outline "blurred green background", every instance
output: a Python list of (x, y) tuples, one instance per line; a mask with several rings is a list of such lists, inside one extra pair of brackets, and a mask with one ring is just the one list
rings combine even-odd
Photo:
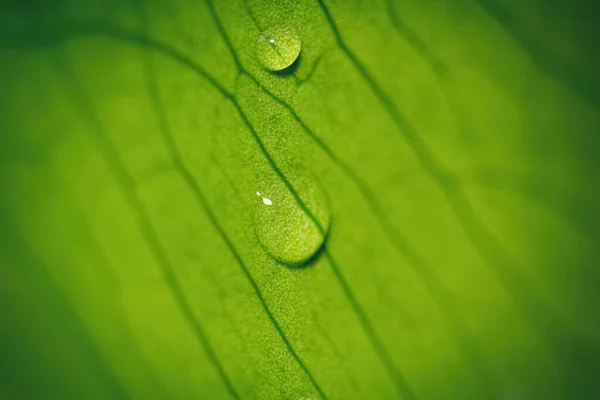
[[(596, 399), (600, 398), (599, 228), (600, 58), (597, 48), (599, 8), (590, 0), (106, 0), (8, 1), (0, 4), (0, 400), (90, 399)], [(324, 248), (306, 268), (287, 268), (271, 259), (257, 242), (253, 224), (258, 188), (265, 185), (287, 196), (311, 197), (294, 183), (310, 175), (329, 197), (332, 225)], [(289, 70), (274, 74), (263, 69), (253, 53), (260, 32), (278, 25), (294, 29), (302, 40), (302, 55)], [(285, 215), (272, 229), (283, 229)]]

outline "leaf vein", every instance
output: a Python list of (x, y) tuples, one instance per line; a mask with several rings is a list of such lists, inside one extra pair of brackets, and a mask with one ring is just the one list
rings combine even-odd
[(195, 315), (172, 266), (167, 253), (156, 232), (148, 212), (135, 188), (135, 183), (113, 145), (110, 141), (100, 120), (94, 111), (89, 97), (76, 78), (75, 70), (71, 64), (66, 53), (61, 52), (60, 57), (54, 57), (53, 64), (56, 68), (58, 77), (64, 82), (76, 110), (90, 126), (91, 137), (95, 144), (99, 146), (102, 157), (121, 188), (129, 205), (134, 212), (141, 232), (148, 245), (153, 256), (159, 266), (166, 284), (172, 293), (176, 304), (180, 312), (190, 327), (195, 338), (202, 348), (222, 379), (227, 390), (233, 398), (239, 400), (240, 397), (225, 371), (212, 346), (200, 321)]

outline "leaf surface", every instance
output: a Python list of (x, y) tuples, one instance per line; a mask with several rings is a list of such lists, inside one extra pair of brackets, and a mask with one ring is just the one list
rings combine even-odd
[[(0, 295), (7, 322), (0, 331), (7, 356), (0, 363), (0, 393), (8, 398), (163, 399), (531, 399), (595, 398), (600, 367), (600, 320), (597, 314), (599, 194), (595, 184), (598, 162), (599, 97), (598, 62), (584, 33), (595, 28), (578, 10), (534, 1), (472, 1), (206, 0), (81, 2), (66, 0), (33, 13), (21, 6), (6, 4), (1, 22), (1, 177), (2, 259)], [(255, 234), (257, 191), (265, 186), (297, 209), (303, 223), (317, 225), (327, 242), (305, 268), (289, 268), (268, 257)], [(264, 69), (254, 55), (259, 34), (275, 26), (294, 29), (303, 42), (300, 58), (287, 71), (273, 73)], [(302, 181), (310, 178), (326, 192), (332, 217), (329, 231), (320, 226), (322, 215)], [(286, 231), (286, 214), (265, 223), (273, 232)]]

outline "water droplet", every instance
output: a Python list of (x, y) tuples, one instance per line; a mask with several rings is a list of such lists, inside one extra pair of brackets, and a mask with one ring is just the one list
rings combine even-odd
[(259, 183), (256, 200), (253, 205), (255, 229), (259, 242), (266, 253), (276, 260), (288, 266), (297, 267), (301, 266), (311, 259), (321, 248), (326, 238), (329, 229), (331, 216), (328, 198), (316, 180), (304, 174), (297, 174), (292, 181), (293, 186), (304, 207), (300, 205), (298, 200), (280, 179), (275, 174), (270, 180)]
[(298, 35), (289, 27), (276, 27), (278, 28), (268, 29), (261, 34), (256, 45), (256, 54), (259, 60), (264, 67), (272, 71), (280, 71), (290, 66), (295, 62), (299, 55), (301, 50), (301, 41)]
[(272, 201), (269, 199), (265, 197), (262, 197), (260, 193), (261, 192), (256, 192), (257, 195), (261, 197), (264, 204), (267, 205), (272, 205)]

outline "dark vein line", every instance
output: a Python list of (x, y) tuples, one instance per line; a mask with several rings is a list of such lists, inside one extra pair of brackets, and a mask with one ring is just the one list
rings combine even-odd
[(339, 283), (342, 290), (350, 303), (352, 309), (358, 318), (375, 352), (384, 365), (386, 371), (390, 376), (397, 390), (402, 397), (407, 400), (418, 400), (417, 395), (402, 372), (395, 365), (386, 347), (381, 340), (378, 335), (366, 313), (354, 295), (348, 283), (337, 264), (328, 250), (324, 247), (323, 254), (328, 261), (335, 276)]
[(123, 303), (123, 288), (116, 272), (116, 268), (109, 260), (108, 256), (99, 242), (97, 237), (94, 232), (90, 222), (84, 210), (73, 204), (70, 205), (75, 208), (77, 218), (81, 223), (86, 238), (93, 251), (99, 258), (100, 263), (104, 266), (107, 273), (107, 277), (116, 290), (118, 299), (118, 308), (120, 312), (123, 334), (130, 343), (128, 350), (136, 354), (137, 361), (143, 363), (145, 370), (146, 379), (151, 383), (153, 392), (165, 398), (173, 397), (166, 387), (152, 364), (148, 359), (142, 348), (135, 342), (134, 335), (131, 329)]
[[(234, 107), (271, 167), (284, 184), (297, 203), (303, 211), (321, 232), (325, 231), (321, 224), (301, 199), (299, 195), (270, 154), (256, 130), (248, 118), (235, 96), (221, 85), (206, 70), (196, 63), (192, 59), (166, 44), (142, 35), (131, 32), (112, 23), (95, 20), (77, 20), (69, 24), (70, 29), (62, 32), (66, 36), (73, 35), (97, 35), (111, 37), (125, 42), (134, 43), (142, 47), (152, 49), (181, 64), (191, 69), (206, 80), (222, 94)], [(236, 55), (234, 55), (234, 62), (244, 71)]]
[[(264, 155), (272, 169), (284, 184), (296, 202), (302, 210), (316, 226), (325, 238), (326, 232), (322, 225), (310, 210), (300, 197), (298, 193), (274, 160), (261, 139), (256, 130), (249, 120), (236, 98), (234, 96), (231, 101), (242, 120), (249, 130), (255, 142), (258, 146), (262, 154)], [(233, 59), (239, 73), (249, 76), (254, 81), (254, 77), (249, 74), (242, 65), (231, 41), (214, 7), (213, 3), (209, 0), (204, 0), (207, 6), (214, 22), (221, 36), (225, 42)]]
[(142, 48), (149, 48), (193, 71), (205, 80), (212, 86), (224, 97), (230, 101), (235, 101), (233, 93), (229, 91), (223, 86), (199, 64), (195, 62), (189, 57), (165, 43), (160, 41), (128, 29), (122, 27), (109, 21), (83, 18), (85, 19), (70, 19), (63, 21), (60, 26), (51, 26), (49, 27), (53, 34), (57, 36), (56, 40), (60, 43), (64, 42), (71, 38), (81, 36), (97, 36), (109, 38), (124, 43), (134, 44)]
[[(341, 288), (350, 301), (352, 307), (362, 324), (366, 324), (367, 338), (371, 335), (375, 338), (375, 341), (369, 340), (379, 358), (383, 356), (382, 359), (386, 368), (391, 367), (391, 370), (395, 370), (393, 363), (387, 354), (385, 347), (378, 338), (369, 320), (357, 301), (354, 296), (350, 288), (330, 254), (324, 246), (322, 251), (333, 270), (335, 277), (339, 280)], [(239, 198), (244, 201), (237, 189), (233, 181), (215, 157), (215, 162), (229, 183), (237, 193)], [(407, 392), (409, 396), (403, 398), (411, 399), (415, 398), (409, 386), (407, 384)], [(327, 339), (331, 340), (328, 334), (320, 325), (318, 328)], [(334, 347), (334, 352), (340, 357), (338, 349)], [(405, 382), (404, 377), (400, 375), (400, 379)], [(357, 385), (352, 375), (351, 378), (354, 382), (354, 385)]]
[(342, 353), (338, 346), (338, 342), (332, 338), (328, 331), (323, 327), (319, 321), (319, 318), (317, 314), (313, 309), (311, 312), (312, 319), (315, 321), (314, 325), (319, 334), (324, 338), (327, 343), (327, 345), (331, 350), (340, 363), (345, 366), (344, 370), (344, 374), (350, 383), (349, 385), (354, 389), (353, 393), (357, 394), (360, 390), (360, 386), (357, 381), (354, 373), (351, 369), (347, 367), (345, 362), (346, 358)]
[(428, 147), (421, 139), (416, 130), (413, 126), (399, 110), (397, 110), (392, 101), (384, 90), (379, 86), (363, 64), (357, 57), (347, 46), (343, 40), (330, 12), (322, 0), (316, 0), (324, 13), (331, 27), (333, 33), (340, 48), (347, 56), (361, 76), (367, 84), (377, 99), (383, 106), (399, 129), (399, 132), (414, 152), (426, 172), (431, 176), (441, 189), (447, 198), (456, 198), (455, 193), (460, 189), (454, 177), (432, 154)]
[(145, 239), (152, 254), (160, 268), (164, 279), (172, 294), (176, 304), (183, 317), (190, 327), (193, 334), (222, 379), (227, 390), (234, 399), (239, 400), (240, 397), (227, 375), (210, 342), (201, 323), (194, 314), (182, 287), (174, 271), (167, 254), (153, 226), (148, 212), (136, 191), (134, 180), (127, 170), (121, 158), (111, 142), (99, 118), (93, 108), (90, 98), (76, 78), (76, 73), (68, 58), (67, 54), (63, 52), (60, 56), (53, 59), (57, 76), (64, 82), (75, 109), (90, 126), (89, 132), (92, 139), (99, 148), (102, 156), (107, 166), (117, 181), (135, 215), (142, 234)]
[(171, 130), (170, 125), (164, 112), (164, 108), (154, 78), (154, 74), (150, 60), (147, 61), (146, 76), (149, 83), (149, 93), (152, 100), (154, 111), (157, 116), (161, 135), (167, 146), (168, 151), (172, 157), (174, 166), (176, 170), (184, 179), (187, 185), (191, 190), (197, 203), (203, 210), (240, 267), (253, 289), (270, 321), (280, 337), (289, 353), (294, 359), (323, 399), (326, 400), (327, 397), (306, 365), (295, 350), (269, 307), (259, 286), (222, 226), (196, 180), (185, 164), (181, 155), (181, 151)]
[[(189, 59), (185, 58), (182, 59), (178, 57), (176, 53), (174, 58), (181, 62), (185, 65), (194, 69), (201, 75), (202, 75), (206, 78), (208, 77), (202, 73), (202, 71), (196, 69), (196, 68), (193, 63), (189, 63)], [(485, 231), (483, 236), (484, 240), (484, 244), (486, 243), (490, 244), (490, 241), (488, 237), (486, 237), (490, 234), (486, 232)], [(459, 201), (457, 205), (456, 203), (452, 206), (456, 209), (458, 209), (461, 204)], [(472, 227), (470, 236), (472, 236), (478, 232), (473, 232), (473, 228)], [(222, 93), (227, 96), (228, 92), (227, 92), (222, 90)], [(475, 223), (475, 228), (477, 228), (479, 224)], [(469, 212), (468, 214), (467, 212), (466, 217), (470, 216)], [(492, 244), (493, 246), (494, 242), (492, 239)], [(465, 217), (461, 218), (465, 220)], [(491, 251), (492, 254), (495, 251)], [(469, 211), (472, 213), (472, 210)], [(164, 49), (162, 49), (163, 51), (164, 53)], [(168, 50), (167, 53), (169, 53)], [(173, 54), (170, 55), (173, 56)], [(467, 205), (468, 207), (468, 202)]]
[[(284, 184), (299, 206), (325, 237), (325, 230), (314, 215), (302, 200), (293, 186), (276, 163), (236, 98), (217, 83), (216, 79), (209, 75), (206, 71), (183, 54), (167, 45), (139, 35), (130, 35), (131, 40), (135, 37), (137, 42), (144, 42), (145, 45), (151, 45), (167, 55), (171, 55), (177, 60), (185, 61), (184, 64), (190, 66), (204, 77), (221, 92), (226, 99), (230, 101), (238, 113), (244, 124), (250, 132), (254, 140), (265, 157), (272, 169)], [(240, 74), (250, 75), (243, 67), (231, 41), (224, 28), (210, 0), (204, 0), (219, 32), (229, 49), (235, 64)]]
[[(351, 307), (357, 316), (366, 334), (385, 367), (386, 371), (390, 376), (401, 396), (407, 399), (417, 399), (416, 395), (401, 371), (394, 365), (372, 326), (370, 325), (365, 313), (360, 306), (337, 265), (329, 253), (327, 253), (330, 264), (338, 281), (350, 303)], [(303, 211), (311, 220), (319, 230), (325, 238), (327, 233), (320, 223), (314, 216), (310, 210), (302, 200), (291, 184), (272, 159), (268, 151), (256, 133), (249, 121), (245, 124), (250, 128), (256, 142), (276, 173), (285, 185)], [(217, 27), (229, 49), (240, 73), (249, 77), (255, 84), (281, 103), (283, 102), (278, 99), (259, 83), (257, 79), (244, 68), (239, 61), (235, 49), (224, 28), (210, 0), (205, 0)], [(245, 114), (240, 110), (240, 116), (247, 121)], [(240, 106), (235, 102), (236, 107)], [(288, 109), (291, 109), (288, 104)]]
[(317, 68), (323, 59), (326, 53), (321, 53), (315, 60), (312, 65), (311, 68), (307, 74), (304, 78), (300, 78), (295, 74), (293, 75), (295, 80), (295, 84), (297, 88), (298, 88), (310, 80), (316, 71)]
[(261, 33), (265, 30), (264, 29), (262, 25), (258, 20), (258, 19), (254, 13), (252, 7), (250, 7), (249, 0), (243, 0), (244, 6), (244, 7), (252, 20), (254, 24), (259, 30)]
[(240, 200), (244, 201), (244, 197), (243, 197), (241, 192), (235, 184), (234, 180), (231, 177), (226, 169), (219, 160), (214, 153), (211, 153), (210, 156), (211, 160), (214, 162), (218, 169), (225, 178), (228, 183), (232, 188), (234, 191), (236, 195)]
[[(336, 165), (345, 173), (354, 184), (365, 199), (372, 213), (388, 238), (395, 247), (417, 274), (424, 284), (427, 291), (440, 309), (450, 333), (456, 344), (461, 351), (464, 358), (472, 362), (475, 374), (484, 382), (483, 388), (496, 387), (491, 369), (485, 360), (473, 337), (463, 325), (462, 320), (454, 308), (452, 298), (447, 287), (443, 284), (435, 273), (433, 268), (402, 233), (393, 226), (376, 196), (370, 188), (350, 166), (345, 162), (320, 138), (312, 131), (289, 104), (276, 96), (265, 87), (260, 86), (263, 91), (285, 109), (305, 132), (332, 161)], [(357, 314), (362, 322), (368, 320), (359, 316), (366, 315), (352, 295), (348, 285), (334, 262), (332, 268), (337, 269), (336, 274), (342, 286), (347, 287), (347, 295), (352, 297), (351, 302), (352, 306), (357, 308)], [(372, 342), (380, 342), (375, 334)], [(373, 329), (370, 327), (365, 330), (375, 333)], [(377, 353), (384, 347), (378, 345)], [(398, 374), (390, 370), (394, 376)], [(387, 362), (386, 367), (391, 366)], [(491, 393), (488, 398), (492, 398)]]
[[(182, 64), (191, 68), (197, 72), (202, 76), (208, 75), (205, 71), (184, 55), (166, 45), (148, 38), (140, 37), (138, 35), (122, 31), (124, 30), (117, 29), (117, 37), (125, 40), (134, 42), (143, 46), (153, 48), (157, 51), (182, 63)], [(221, 92), (231, 101), (237, 104), (236, 100), (225, 90), (221, 88)], [(95, 33), (108, 34), (108, 36), (113, 36), (110, 29), (108, 30), (105, 29), (100, 32), (90, 32)], [(478, 235), (474, 235), (470, 232), (470, 237), (473, 241), (473, 236), (478, 240)], [(238, 112), (241, 112), (241, 109), (238, 104)], [(241, 114), (244, 118), (245, 116), (243, 112)], [(245, 122), (249, 123), (246, 117)], [(212, 79), (208, 79), (210, 83)], [(256, 131), (252, 132), (256, 135)], [(491, 247), (492, 251), (495, 248)], [(263, 142), (257, 142), (261, 144)], [(488, 251), (490, 248), (488, 245)]]
[[(527, 317), (533, 332), (537, 335), (541, 342), (557, 359), (564, 378), (570, 380), (563, 382), (569, 384), (569, 390), (585, 387), (590, 388), (597, 380), (594, 374), (600, 372), (599, 353), (600, 349), (595, 344), (591, 344), (585, 336), (567, 327), (562, 319), (553, 308), (543, 301), (534, 291), (531, 281), (514, 267), (517, 263), (511, 256), (480, 222), (480, 218), (473, 210), (465, 198), (456, 196), (449, 198), (451, 205), (457, 214), (462, 215), (465, 231), (471, 241), (478, 244), (480, 252), (512, 298), (517, 310)], [(585, 360), (586, 365), (580, 361)]]
[(468, 177), (462, 180), (467, 184), (491, 188), (528, 198), (546, 208), (558, 217), (571, 224), (585, 236), (589, 236), (593, 240), (600, 238), (600, 227), (590, 222), (600, 220), (600, 209), (590, 200), (566, 188), (559, 187), (546, 178), (527, 172), (515, 171), (485, 166), (476, 168)]
[[(154, 109), (161, 136), (167, 145), (167, 150), (171, 158), (169, 165), (175, 172), (181, 173), (177, 166), (181, 164), (181, 158), (178, 152), (171, 151), (175, 148), (175, 140), (171, 134), (170, 127), (165, 113), (156, 79), (152, 53), (144, 52), (142, 62), (144, 69), (143, 73), (147, 84), (147, 91)], [(143, 2), (139, 0), (132, 0), (134, 6), (138, 11), (139, 23), (143, 32), (148, 32), (149, 30), (147, 17)], [(225, 307), (224, 312), (225, 318), (228, 320), (236, 334), (241, 340), (244, 351), (247, 351), (246, 343), (238, 327), (235, 323), (228, 310)], [(225, 298), (223, 289), (216, 284), (217, 280), (213, 273), (208, 268), (208, 274), (209, 280), (213, 282), (214, 286), (218, 287), (218, 297), (222, 304)], [(198, 260), (198, 256), (195, 253), (187, 255), (192, 259)]]
[(417, 130), (397, 108), (387, 94), (374, 79), (363, 64), (345, 43), (329, 10), (322, 0), (316, 0), (321, 8), (331, 28), (339, 47), (343, 51), (397, 126), (399, 132), (415, 154), (424, 171), (432, 178), (442, 192), (468, 239), (511, 297), (517, 309), (531, 325), (543, 344), (562, 362), (568, 364), (573, 357), (565, 353), (562, 344), (566, 337), (572, 336), (562, 320), (550, 306), (538, 297), (530, 280), (519, 271), (520, 266), (488, 229), (474, 210), (455, 177), (435, 158), (418, 134)]
[[(211, 268), (206, 268), (204, 274), (211, 286), (215, 287), (217, 292), (217, 297), (223, 308), (223, 315), (232, 328), (235, 334), (240, 341), (243, 353), (249, 354), (247, 338), (242, 332), (226, 305), (227, 299), (227, 294), (223, 287), (222, 283), (213, 272)], [(194, 251), (186, 251), (185, 254), (190, 260), (200, 264), (200, 257), (198, 252)], [(253, 381), (258, 376), (258, 371), (253, 368), (251, 372)], [(239, 357), (241, 353), (237, 353)]]
[[(238, 101), (234, 98), (232, 102), (242, 120), (249, 130), (254, 140), (265, 157), (273, 170), (284, 184), (296, 202), (302, 210), (316, 226), (324, 237), (326, 236), (326, 231), (321, 224), (303, 201), (296, 190), (272, 157), (254, 127), (249, 120)], [(257, 82), (255, 78), (242, 66), (236, 51), (217, 13), (211, 0), (205, 0), (213, 20), (219, 32), (226, 44), (237, 68), (240, 73), (249, 77), (255, 82)]]
[(438, 77), (442, 77), (449, 72), (449, 68), (426, 44), (411, 27), (406, 24), (398, 14), (395, 8), (394, 3), (395, 0), (386, 0), (388, 11), (394, 27), (399, 34), (404, 37), (406, 41), (421, 57)]
[(173, 171), (173, 164), (172, 160), (162, 160), (144, 170), (136, 176), (136, 182), (137, 186), (142, 186), (145, 182), (149, 182), (154, 180), (161, 176)]
[[(237, 197), (241, 200), (245, 207), (246, 207), (245, 201), (234, 182), (226, 170), (215, 156), (211, 157), (215, 163), (220, 171), (234, 191)], [(322, 334), (331, 345), (334, 352), (339, 359), (342, 360), (339, 350), (335, 344), (331, 344), (332, 340), (327, 332), (320, 324), (316, 323), (317, 327)], [(358, 389), (358, 385), (353, 375), (346, 371), (346, 373), (349, 377), (354, 387)], [(313, 319), (317, 320), (316, 315), (313, 311)], [(327, 253), (326, 249), (323, 247), (323, 253)]]
[[(204, 0), (205, 4), (206, 4), (212, 19), (216, 26), (220, 36), (224, 41), (230, 53), (234, 60), (235, 65), (238, 71), (241, 73), (245, 70), (244, 69), (231, 41), (214, 7), (212, 0)], [(257, 27), (259, 26), (257, 23)]]
[(234, 105), (243, 121), (250, 131), (256, 143), (273, 170), (283, 183), (296, 202), (302, 210), (316, 226), (319, 230), (322, 236), (325, 237), (327, 232), (322, 225), (310, 210), (283, 172), (278, 166), (272, 157), (253, 126), (250, 122), (237, 101), (234, 104)]
[(334, 36), (339, 47), (351, 62), (357, 71), (390, 116), (399, 129), (402, 136), (413, 150), (427, 172), (443, 185), (446, 190), (454, 190), (455, 180), (432, 154), (428, 147), (420, 138), (415, 129), (405, 116), (397, 110), (388, 94), (380, 87), (356, 55), (351, 51), (343, 40), (330, 12), (322, 0), (316, 0), (320, 6), (332, 30)]
[[(303, 53), (301, 52), (296, 60), (289, 66), (279, 71), (270, 71), (274, 76), (285, 77), (290, 76), (294, 78), (297, 87), (300, 87), (309, 77), (302, 79), (298, 78), (297, 71), (299, 64), (303, 57)], [(248, 0), (244, 0), (244, 6), (247, 12), (250, 16), (257, 29), (262, 33), (265, 29), (262, 27), (249, 4)], [(323, 55), (322, 53), (313, 64), (308, 75), (312, 75), (317, 65), (320, 61)], [(243, 74), (250, 75), (247, 70), (246, 70), (240, 65)], [(236, 53), (233, 46), (228, 46), (231, 53)], [(221, 24), (216, 13), (212, 16), (217, 20), (219, 25)], [(273, 45), (274, 51), (280, 56), (279, 50)], [(226, 34), (224, 28), (220, 34)]]
[(474, 0), (482, 7), (515, 41), (531, 58), (534, 63), (544, 72), (595, 106), (600, 108), (600, 88), (596, 80), (580, 68), (559, 56), (533, 34), (522, 21), (517, 18), (506, 6), (495, 0)]
[[(449, 184), (440, 179), (445, 184), (440, 184), (444, 191), (448, 200), (456, 214), (461, 217), (459, 220), (462, 224), (469, 239), (475, 244), (478, 251), (487, 258), (499, 278), (505, 284), (510, 281), (511, 275), (515, 275), (515, 271), (503, 272), (502, 267), (504, 266), (508, 256), (502, 253), (494, 254), (499, 251), (505, 252), (502, 248), (497, 247), (495, 240), (486, 229), (482, 229), (478, 225), (479, 221), (477, 217), (473, 217), (473, 212), (468, 203), (466, 210), (459, 208), (465, 205), (460, 202), (467, 199), (457, 198), (461, 193), (452, 193), (450, 189), (454, 189), (454, 185)], [(190, 59), (167, 45), (157, 41), (117, 28), (116, 33), (111, 29), (99, 29), (97, 24), (90, 29), (90, 25), (76, 27), (75, 33), (100, 34), (135, 43), (139, 45), (152, 48), (158, 52), (173, 59), (194, 70), (201, 76), (206, 77), (209, 82), (216, 82), (201, 67), (197, 65)], [(520, 293), (521, 295), (517, 297), (518, 293), (512, 293), (518, 299), (517, 303), (521, 308), (525, 308), (529, 311), (528, 315), (533, 316), (544, 314), (546, 320), (552, 315), (549, 311), (542, 313), (535, 313), (535, 309), (546, 305), (536, 299), (530, 300), (528, 305), (524, 303), (527, 301), (527, 296), (523, 296), (524, 293), (530, 293), (526, 290)], [(231, 94), (217, 84), (217, 87), (225, 97), (236, 104), (237, 102)], [(545, 321), (538, 320), (538, 329), (543, 331), (549, 324)], [(556, 349), (557, 340), (549, 340), (554, 343), (552, 347)], [(518, 289), (522, 288), (529, 289), (530, 286), (525, 286), (520, 285)], [(516, 272), (518, 283), (521, 278)], [(240, 113), (239, 103), (237, 108)], [(453, 182), (449, 178), (447, 182)], [(490, 260), (490, 258), (496, 258), (496, 260)], [(511, 258), (507, 259), (514, 263)], [(249, 123), (246, 117), (245, 122)], [(531, 303), (536, 303), (533, 307)], [(451, 196), (446, 193), (450, 192)], [(256, 135), (256, 131), (252, 132)], [(515, 292), (514, 288), (511, 292)], [(467, 213), (468, 210), (471, 214)]]
[[(192, 59), (166, 44), (137, 33), (127, 30), (109, 22), (93, 20), (75, 20), (63, 25), (69, 28), (57, 28), (56, 32), (63, 41), (74, 36), (92, 36), (96, 35), (108, 37), (122, 42), (135, 44), (143, 48), (150, 49), (192, 70), (214, 87), (232, 104), (247, 127), (272, 168), (290, 191), (300, 206), (304, 205), (297, 193), (278, 167), (266, 149), (256, 131), (244, 113), (236, 98), (213, 78), (206, 70), (196, 63)], [(323, 399), (328, 399), (308, 369), (304, 366), (303, 368), (311, 381)], [(133, 179), (127, 174), (127, 179), (123, 179), (125, 187), (134, 185)], [(155, 250), (163, 262), (168, 261), (163, 251)], [(158, 241), (154, 235), (146, 234), (148, 241), (153, 243)], [(307, 210), (307, 216), (311, 217), (316, 226), (320, 226), (314, 216)], [(148, 229), (149, 222), (144, 222), (144, 226)], [(141, 203), (138, 198), (136, 205)]]
[(449, 108), (459, 132), (464, 140), (469, 140), (473, 138), (473, 134), (465, 122), (461, 112), (460, 107), (452, 95), (452, 91), (448, 86), (448, 81), (450, 70), (446, 64), (419, 36), (399, 15), (394, 5), (394, 0), (386, 0), (388, 11), (393, 27), (406, 42), (419, 56), (426, 64), (432, 72), (434, 77)]

